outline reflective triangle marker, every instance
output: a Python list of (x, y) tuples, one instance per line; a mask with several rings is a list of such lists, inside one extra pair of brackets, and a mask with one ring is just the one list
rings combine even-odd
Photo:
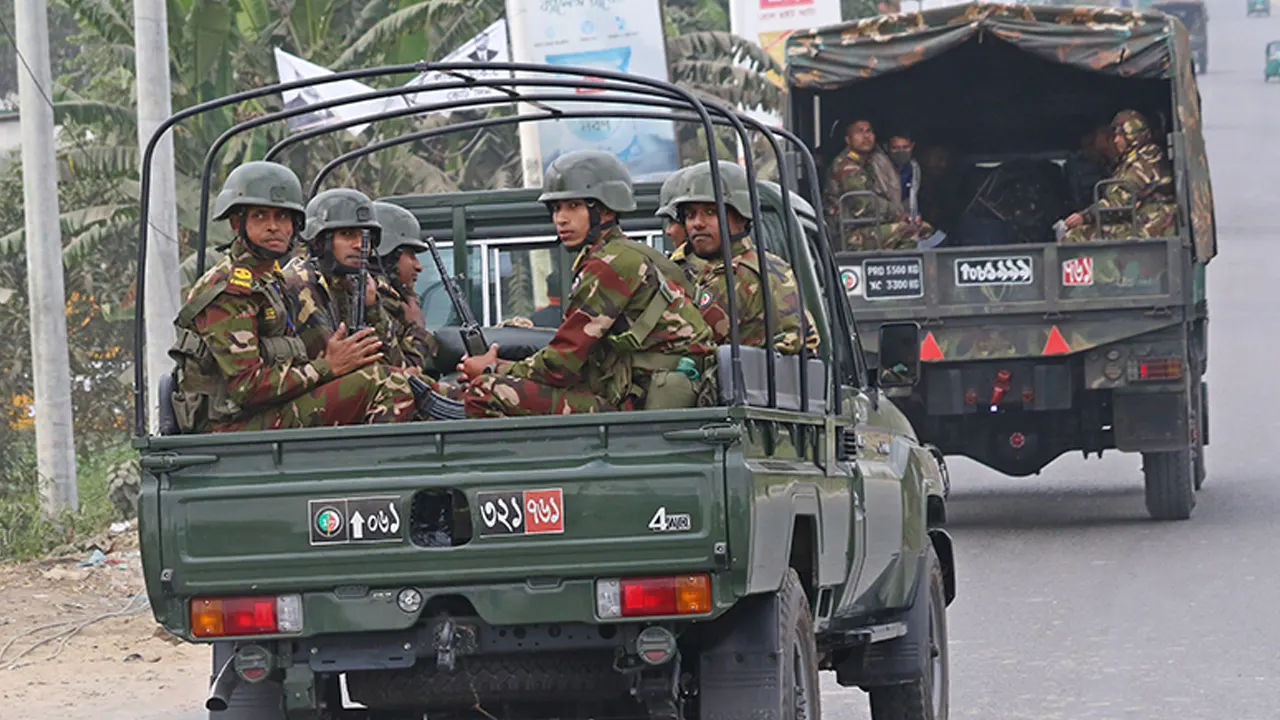
[(929, 331), (921, 345), (919, 359), (922, 361), (943, 360), (944, 356), (931, 331)]
[(1072, 351), (1055, 324), (1051, 329), (1049, 335), (1042, 351), (1043, 355), (1069, 354)]

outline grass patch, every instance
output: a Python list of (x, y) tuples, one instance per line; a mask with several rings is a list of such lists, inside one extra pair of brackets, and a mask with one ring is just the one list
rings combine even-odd
[(41, 509), (33, 434), (7, 444), (5, 462), (0, 475), (0, 562), (31, 559), (42, 556), (57, 547), (101, 532), (117, 515), (107, 496), (108, 473), (113, 465), (136, 454), (126, 439), (91, 451), (82, 451), (77, 458), (79, 509), (51, 520), (44, 517)]

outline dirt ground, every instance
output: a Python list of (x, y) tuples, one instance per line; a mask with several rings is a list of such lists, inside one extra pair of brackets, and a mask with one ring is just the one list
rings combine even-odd
[[(16, 565), (0, 565), (0, 709), (5, 720), (83, 719), (161, 717), (172, 711), (185, 715), (202, 707), (209, 674), (209, 649), (180, 642), (163, 631), (155, 622), (146, 600), (134, 527), (118, 527), (91, 540), (62, 550), (50, 559)], [(94, 549), (103, 553), (93, 558)]]

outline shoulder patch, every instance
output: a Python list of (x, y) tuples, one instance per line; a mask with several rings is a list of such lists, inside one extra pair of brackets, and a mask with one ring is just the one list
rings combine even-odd
[(246, 293), (252, 290), (253, 273), (247, 268), (241, 267), (234, 267), (228, 281), (228, 291)]
[(711, 304), (713, 299), (711, 293), (707, 290), (702, 290), (698, 296), (697, 305), (699, 309), (705, 309)]

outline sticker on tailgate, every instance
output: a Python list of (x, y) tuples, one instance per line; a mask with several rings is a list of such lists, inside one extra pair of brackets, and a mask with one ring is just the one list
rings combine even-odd
[(499, 491), (481, 492), (477, 494), (477, 504), (479, 512), (479, 536), (494, 536), (564, 533), (564, 513), (563, 492), (561, 488), (519, 491)]
[(923, 279), (923, 263), (920, 257), (897, 257), (893, 258), (869, 259), (862, 262), (863, 297), (868, 301), (919, 298), (924, 296)]
[(377, 496), (312, 500), (308, 501), (309, 535), (310, 545), (325, 545), (359, 543), (385, 543), (402, 542), (401, 527), (401, 518), (397, 508), (400, 496)]
[(1064, 260), (1062, 264), (1062, 285), (1070, 287), (1092, 286), (1094, 282), (1093, 267), (1093, 258), (1086, 256)]
[(954, 260), (955, 284), (960, 287), (977, 286), (1029, 285), (1035, 281), (1033, 259), (1029, 256), (1003, 256), (997, 257), (962, 258)]

